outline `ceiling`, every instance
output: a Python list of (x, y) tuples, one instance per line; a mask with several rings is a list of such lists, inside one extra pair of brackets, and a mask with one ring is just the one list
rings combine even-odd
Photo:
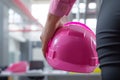
[[(47, 3), (51, 0), (32, 0), (30, 1), (34, 4)], [(95, 2), (97, 0), (88, 0), (90, 2)], [(81, 2), (85, 2), (87, 0), (79, 0)], [(76, 1), (77, 1), (77, 0), (76, 0)]]
[(31, 0), (32, 4), (38, 4), (43, 3), (47, 3), (51, 0)]

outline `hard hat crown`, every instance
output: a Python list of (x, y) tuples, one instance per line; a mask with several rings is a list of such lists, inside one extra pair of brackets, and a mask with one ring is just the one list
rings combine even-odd
[(56, 32), (49, 44), (48, 47), (48, 52), (46, 53), (46, 57), (48, 62), (53, 68), (67, 71), (78, 72), (86, 73), (91, 72), (95, 69), (98, 64), (98, 58), (96, 50), (96, 43), (95, 34), (84, 24), (77, 22), (69, 22), (64, 25), (64, 26), (59, 28)]

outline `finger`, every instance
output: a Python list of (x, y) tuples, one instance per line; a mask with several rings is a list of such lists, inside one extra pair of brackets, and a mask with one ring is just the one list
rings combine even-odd
[(42, 48), (43, 56), (46, 57), (46, 55), (44, 51), (45, 51), (45, 48)]
[(46, 56), (47, 50), (47, 46), (45, 45), (43, 45), (42, 47), (42, 51), (45, 58)]
[(56, 27), (60, 27), (64, 25), (61, 23), (63, 22), (59, 21), (56, 26)]

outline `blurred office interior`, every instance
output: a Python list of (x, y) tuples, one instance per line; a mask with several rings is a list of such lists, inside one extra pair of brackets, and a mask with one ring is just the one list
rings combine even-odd
[[(53, 69), (45, 60), (41, 50), (41, 44), (40, 37), (42, 30), (43, 26), (44, 27), (47, 16), (47, 15), (49, 8), (50, 0), (0, 0), (0, 66), (1, 72), (3, 71), (9, 66), (14, 63), (22, 61), (26, 61), (29, 65), (29, 71), (33, 69), (34, 70), (33, 72), (35, 73), (40, 72), (44, 73), (43, 72), (51, 74), (53, 73), (56, 74), (61, 74), (61, 76), (57, 75), (49, 76), (46, 78), (47, 77), (43, 75), (43, 76), (37, 79), (36, 76), (32, 76), (32, 78), (27, 76), (22, 76), (13, 75), (10, 77), (2, 75), (0, 75), (0, 80), (79, 80), (100, 80), (100, 71), (98, 67), (92, 74), (88, 74), (82, 75), (84, 74), (79, 75), (76, 73)], [(101, 0), (76, 0), (76, 2), (72, 8), (72, 9), (67, 17), (64, 18), (65, 21), (78, 21), (83, 23), (87, 25), (95, 34), (96, 27), (97, 17), (101, 3)], [(66, 76), (62, 75), (65, 74)], [(75, 74), (76, 74), (78, 75), (74, 75)]]

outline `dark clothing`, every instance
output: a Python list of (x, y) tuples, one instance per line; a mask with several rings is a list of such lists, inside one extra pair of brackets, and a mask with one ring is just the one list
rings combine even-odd
[(100, 63), (100, 67), (102, 72), (102, 80), (120, 80), (120, 0), (103, 0), (102, 3), (98, 18), (96, 33), (97, 49), (98, 54)]

